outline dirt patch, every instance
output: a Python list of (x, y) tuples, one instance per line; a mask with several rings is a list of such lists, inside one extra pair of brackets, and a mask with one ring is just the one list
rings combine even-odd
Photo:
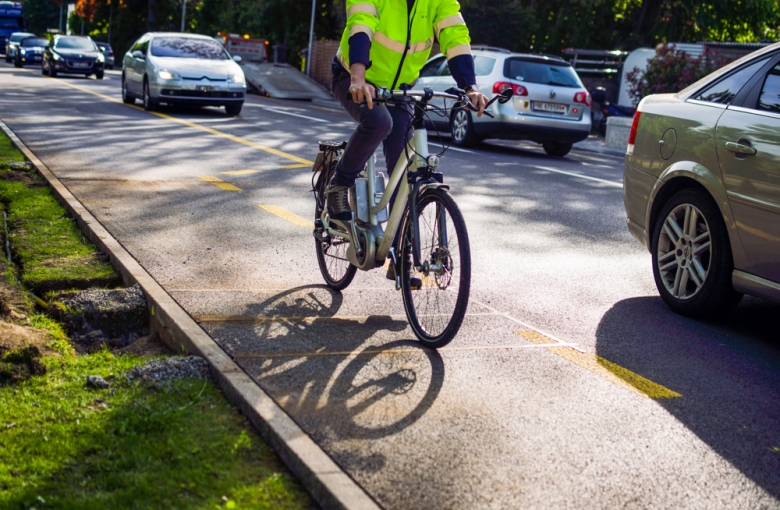
[(152, 334), (140, 338), (133, 343), (125, 347), (119, 348), (115, 352), (119, 354), (131, 354), (141, 356), (161, 356), (174, 354), (174, 352), (163, 343), (156, 334)]
[(48, 349), (47, 345), (50, 344), (51, 340), (46, 332), (26, 326), (11, 323), (0, 320), (0, 359), (8, 352), (31, 346), (35, 347), (44, 355), (55, 355), (56, 353)]
[(0, 173), (0, 179), (11, 182), (36, 183), (41, 182), (35, 175), (27, 172), (19, 171), (9, 171)]

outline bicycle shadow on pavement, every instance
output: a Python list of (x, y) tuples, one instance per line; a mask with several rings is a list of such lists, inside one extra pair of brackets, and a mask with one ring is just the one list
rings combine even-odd
[[(435, 351), (423, 348), (414, 338), (405, 319), (386, 315), (353, 316), (345, 309), (343, 295), (324, 286), (314, 285), (286, 290), (257, 303), (246, 305), (242, 315), (257, 318), (254, 324), (205, 326), (210, 335), (227, 350), (242, 367), (313, 439), (330, 453), (343, 467), (371, 473), (383, 469), (385, 457), (371, 449), (370, 442), (398, 434), (416, 423), (435, 403), (444, 382), (444, 365), (441, 356)], [(336, 315), (341, 311), (349, 315)]]
[(718, 320), (702, 321), (683, 317), (672, 312), (659, 297), (640, 297), (620, 301), (603, 316), (597, 331), (597, 354), (606, 359), (681, 394), (680, 398), (660, 399), (656, 401), (716, 452), (775, 498), (780, 498), (780, 437), (778, 430), (780, 413), (780, 338), (777, 327), (778, 305), (746, 297), (738, 307)]

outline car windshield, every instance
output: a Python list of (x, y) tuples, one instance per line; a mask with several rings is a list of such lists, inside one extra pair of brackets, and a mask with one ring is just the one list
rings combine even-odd
[(48, 45), (48, 40), (45, 38), (29, 38), (23, 39), (20, 43), (22, 47), (44, 47)]
[(0, 17), (0, 29), (15, 29), (24, 28), (23, 20), (20, 16), (19, 18), (13, 17)]
[(579, 80), (576, 73), (571, 66), (563, 65), (559, 65), (548, 63), (534, 62), (517, 59), (507, 59), (505, 66), (505, 77), (512, 79), (532, 83), (568, 87), (581, 87)]
[(89, 51), (96, 51), (97, 49), (94, 43), (90, 39), (84, 38), (64, 38), (58, 39), (56, 44), (56, 48), (61, 49), (73, 49)]
[(23, 34), (15, 34), (10, 37), (10, 41), (13, 42), (18, 42), (25, 38), (30, 37), (36, 35), (34, 34), (29, 34), (25, 33)]
[(158, 57), (192, 58), (214, 60), (227, 60), (228, 57), (224, 49), (215, 42), (209, 40), (178, 37), (159, 37), (152, 40), (152, 55)]

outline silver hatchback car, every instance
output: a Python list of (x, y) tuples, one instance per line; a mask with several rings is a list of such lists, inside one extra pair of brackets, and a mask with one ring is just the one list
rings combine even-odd
[(624, 197), (630, 232), (651, 251), (656, 285), (665, 302), (678, 313), (694, 316), (716, 316), (735, 306), (744, 293), (780, 303), (780, 44), (774, 44), (740, 59), (676, 94), (653, 95), (642, 99), (635, 115), (624, 165)]
[[(472, 45), (478, 88), (490, 97), (511, 88), (514, 93), (513, 100), (503, 105), (494, 102), (491, 112), (495, 118), (480, 117), (459, 109), (447, 120), (432, 115), (431, 121), (436, 128), (451, 133), (454, 145), (467, 146), (488, 138), (525, 139), (540, 143), (549, 156), (562, 157), (570, 151), (573, 144), (588, 137), (591, 127), (591, 98), (571, 64), (560, 58), (540, 55), (513, 53), (503, 49)], [(417, 88), (427, 87), (439, 92), (457, 85), (452, 77), (444, 55), (439, 54), (431, 58), (424, 67), (416, 84)]]
[(192, 34), (174, 33), (147, 33), (136, 42), (124, 56), (122, 78), (122, 98), (125, 103), (132, 104), (137, 98), (142, 99), (145, 110), (154, 110), (160, 103), (208, 106), (224, 106), (228, 115), (233, 116), (240, 114), (246, 95), (246, 83), (243, 71), (239, 65), (240, 57), (231, 57), (223, 47), (210, 37)]

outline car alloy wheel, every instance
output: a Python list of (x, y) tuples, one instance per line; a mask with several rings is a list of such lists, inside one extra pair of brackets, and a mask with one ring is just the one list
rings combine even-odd
[(471, 146), (477, 143), (478, 139), (474, 133), (471, 119), (469, 113), (463, 109), (457, 109), (453, 114), (451, 118), (451, 134), (453, 143), (457, 146)]
[(743, 295), (735, 291), (732, 284), (732, 275), (734, 268), (729, 236), (720, 210), (705, 189), (688, 188), (676, 193), (663, 204), (653, 228), (651, 247), (653, 270), (656, 286), (665, 303), (677, 313), (695, 317), (718, 317), (732, 308), (740, 301)]
[(681, 204), (672, 210), (665, 219), (658, 244), (657, 262), (663, 283), (669, 293), (678, 300), (689, 299), (699, 292), (707, 278), (709, 272), (711, 253), (710, 230), (706, 219), (700, 210), (691, 204)]

